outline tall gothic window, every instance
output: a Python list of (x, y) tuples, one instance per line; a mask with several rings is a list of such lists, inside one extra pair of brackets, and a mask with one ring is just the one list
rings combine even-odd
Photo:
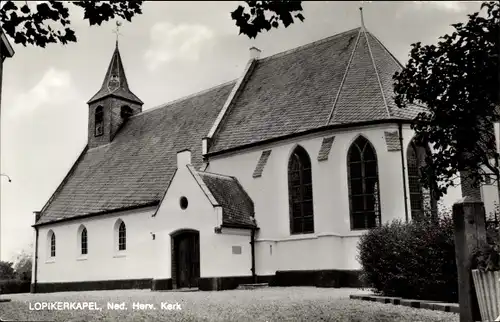
[(50, 257), (55, 257), (56, 255), (56, 237), (54, 232), (51, 232), (50, 237)]
[(311, 161), (305, 149), (299, 146), (297, 146), (290, 157), (288, 165), (288, 178), (289, 198), (290, 220), (290, 228), (291, 234), (295, 234), (314, 233), (313, 197), (312, 184)]
[(130, 107), (125, 105), (121, 107), (121, 115), (122, 119), (128, 119), (131, 115), (132, 117), (133, 112), (131, 108)]
[(359, 136), (352, 144), (348, 152), (348, 172), (349, 194), (350, 206), (351, 230), (362, 229), (367, 229), (379, 226), (381, 222), (380, 209), (379, 187), (377, 158), (374, 148), (366, 138)]
[(421, 175), (421, 167), (425, 165), (425, 159), (430, 150), (422, 145), (416, 143), (413, 139), (409, 145), (407, 151), (407, 166), (409, 186), (411, 215), (413, 219), (423, 218), (426, 210), (437, 211), (437, 204), (433, 197), (432, 191), (424, 189), (420, 181)]
[(84, 227), (81, 232), (81, 254), (84, 255), (88, 254), (88, 244), (87, 229)]
[(95, 111), (95, 136), (101, 136), (103, 133), (104, 118), (104, 114), (103, 107), (102, 106), (98, 106)]
[(121, 250), (126, 250), (126, 227), (123, 221), (122, 221), (119, 226), (118, 233), (118, 250), (123, 251)]

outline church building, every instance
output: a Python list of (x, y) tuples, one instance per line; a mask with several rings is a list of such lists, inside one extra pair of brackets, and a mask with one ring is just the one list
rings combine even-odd
[(132, 92), (134, 80), (128, 80), (117, 43), (100, 89), (88, 102), (88, 144), (42, 210), (35, 213), (35, 242), (32, 292), (49, 292), (136, 288), (159, 290), (194, 288), (205, 290), (233, 289), (243, 284), (266, 283), (279, 286), (310, 285), (333, 287), (358, 286), (360, 265), (357, 260), (357, 244), (361, 235), (369, 229), (395, 219), (407, 221), (422, 215), (426, 206), (434, 208), (434, 201), (418, 182), (419, 168), (429, 150), (414, 143), (410, 123), (424, 107), (415, 105), (400, 110), (393, 102), (393, 75), (403, 67), (378, 39), (363, 26), (285, 52), (261, 58), (259, 49), (251, 48), (249, 61), (238, 79), (160, 106), (143, 110), (143, 101)]

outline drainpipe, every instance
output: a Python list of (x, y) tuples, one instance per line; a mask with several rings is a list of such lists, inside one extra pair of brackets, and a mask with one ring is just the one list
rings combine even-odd
[(402, 131), (402, 123), (398, 123), (398, 128), (400, 145), (401, 157), (402, 172), (403, 186), (404, 199), (405, 213), (405, 217), (407, 223), (409, 221), (408, 206), (407, 198), (406, 177), (406, 170), (404, 156), (403, 140)]
[(253, 227), (251, 230), (251, 239), (250, 243), (251, 247), (251, 259), (252, 263), (251, 264), (252, 278), (254, 285), (257, 281), (255, 280), (257, 280), (255, 270), (255, 230)]
[(34, 272), (33, 277), (33, 283), (31, 291), (31, 293), (37, 293), (37, 276), (38, 250), (38, 246), (39, 232), (38, 227), (34, 226), (35, 232), (35, 251), (33, 267)]

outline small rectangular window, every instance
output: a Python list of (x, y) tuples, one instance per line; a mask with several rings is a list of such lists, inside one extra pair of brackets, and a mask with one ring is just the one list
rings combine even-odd
[(232, 254), (238, 254), (238, 255), (242, 253), (242, 251), (241, 246), (232, 246)]

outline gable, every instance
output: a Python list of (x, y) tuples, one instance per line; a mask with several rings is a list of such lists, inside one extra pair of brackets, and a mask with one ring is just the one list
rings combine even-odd
[(192, 165), (199, 167), (202, 163), (201, 141), (212, 125), (234, 84), (230, 82), (206, 91), (133, 116), (124, 125), (110, 144), (86, 150), (74, 166), (61, 186), (44, 208), (37, 223), (39, 224), (93, 214), (137, 207), (159, 203), (167, 188), (176, 168), (176, 152), (185, 149), (190, 149), (193, 153)]

